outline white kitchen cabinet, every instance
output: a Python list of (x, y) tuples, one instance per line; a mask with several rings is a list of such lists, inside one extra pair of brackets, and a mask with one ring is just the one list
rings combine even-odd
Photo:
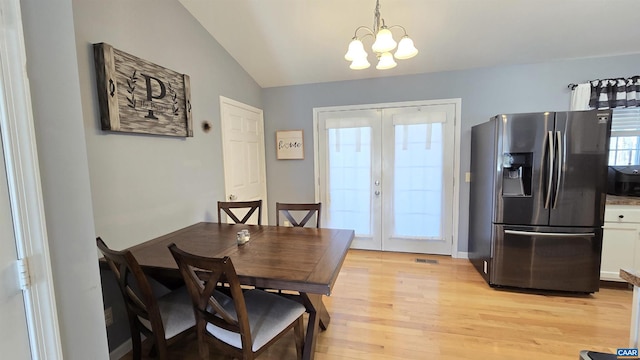
[(603, 236), (603, 244), (601, 266), (600, 279), (610, 281), (624, 281), (619, 276), (620, 268), (637, 270), (640, 266), (640, 206), (620, 205), (607, 205), (605, 211), (605, 218)]

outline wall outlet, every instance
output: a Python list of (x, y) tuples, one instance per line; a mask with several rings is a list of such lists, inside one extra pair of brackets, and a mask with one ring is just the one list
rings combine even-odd
[(291, 222), (287, 220), (284, 220), (283, 223), (284, 226), (287, 227), (292, 227)]
[(471, 172), (466, 172), (465, 175), (465, 182), (467, 183), (471, 182)]
[(104, 310), (105, 322), (107, 327), (113, 325), (113, 314), (112, 307), (109, 307)]

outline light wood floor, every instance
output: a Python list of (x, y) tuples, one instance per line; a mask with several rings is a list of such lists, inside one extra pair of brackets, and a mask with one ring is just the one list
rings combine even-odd
[[(540, 359), (551, 360), (578, 359), (580, 350), (586, 349), (613, 353), (618, 348), (628, 346), (632, 293), (629, 289), (604, 288), (592, 295), (565, 295), (497, 290), (489, 287), (467, 260), (438, 256), (350, 250), (331, 295), (324, 300), (331, 317), (330, 327), (319, 335), (316, 356), (317, 360), (342, 359), (445, 359)], [(296, 359), (292, 335), (283, 339), (259, 358), (266, 360)], [(193, 340), (183, 345), (175, 344), (171, 351), (177, 359), (197, 359), (197, 349)], [(418, 257), (437, 261), (436, 264), (415, 262)], [(213, 355), (211, 359), (222, 359)]]

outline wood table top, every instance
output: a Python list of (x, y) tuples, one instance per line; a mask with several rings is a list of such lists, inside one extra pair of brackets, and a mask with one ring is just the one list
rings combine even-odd
[[(174, 242), (181, 250), (207, 257), (230, 257), (242, 284), (274, 289), (291, 290), (308, 293), (329, 295), (354, 237), (354, 230), (328, 229), (209, 223), (201, 222), (129, 248), (142, 267), (153, 270), (177, 272), (177, 266), (167, 246)], [(250, 233), (250, 241), (243, 245), (236, 245), (236, 233), (243, 229), (248, 229)]]

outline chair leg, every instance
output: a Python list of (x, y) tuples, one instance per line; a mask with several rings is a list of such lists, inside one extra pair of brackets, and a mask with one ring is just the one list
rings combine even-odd
[(300, 360), (302, 359), (304, 350), (304, 325), (303, 316), (300, 316), (296, 322), (294, 326), (294, 334), (296, 347), (297, 359)]
[(141, 340), (142, 334), (136, 326), (135, 321), (130, 317), (129, 317), (132, 346), (132, 360), (141, 360), (142, 356), (142, 344)]
[(164, 338), (159, 338), (159, 336), (154, 333), (155, 338), (155, 342), (154, 346), (156, 350), (158, 360), (169, 360), (169, 356), (166, 341)]
[(199, 321), (196, 326), (197, 330), (198, 352), (201, 360), (209, 360), (209, 349), (208, 344), (205, 338), (205, 325), (204, 321)]

